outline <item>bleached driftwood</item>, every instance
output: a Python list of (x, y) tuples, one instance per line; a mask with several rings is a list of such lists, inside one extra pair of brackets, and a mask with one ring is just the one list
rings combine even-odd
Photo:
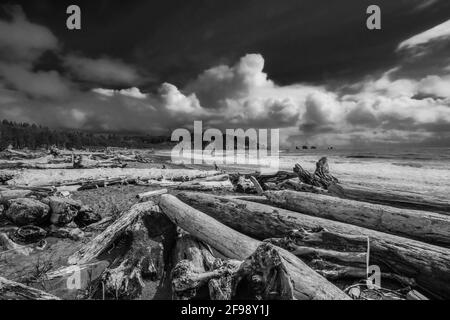
[[(261, 243), (226, 226), (209, 216), (187, 205), (175, 197), (167, 194), (161, 197), (159, 204), (163, 212), (178, 226), (212, 247), (227, 257), (234, 259), (241, 260), (251, 256), (258, 248)], [(275, 248), (276, 253), (283, 257), (283, 265), (286, 271), (283, 276), (288, 278), (287, 282), (292, 281), (294, 289), (291, 298), (304, 299), (348, 299), (348, 296), (313, 270), (292, 254), (280, 248)]]
[(450, 249), (445, 248), (397, 236), (352, 225), (307, 215), (258, 203), (205, 194), (182, 192), (178, 197), (195, 208), (204, 212), (213, 218), (240, 232), (257, 239), (282, 238), (294, 229), (302, 229), (311, 230), (324, 229), (329, 232), (358, 236), (366, 236), (370, 239), (371, 262), (380, 265), (383, 272), (390, 270), (398, 274), (415, 279), (419, 286), (438, 296), (450, 298)]
[(112, 244), (139, 216), (145, 213), (155, 212), (159, 211), (158, 205), (151, 201), (135, 204), (129, 210), (125, 212), (105, 230), (84, 246), (68, 258), (69, 264), (83, 264), (92, 261)]
[(217, 171), (190, 170), (182, 169), (161, 169), (153, 168), (147, 169), (125, 168), (99, 168), (97, 169), (51, 169), (43, 171), (41, 170), (28, 170), (25, 172), (17, 172), (12, 179), (8, 181), (9, 185), (44, 186), (58, 186), (74, 184), (80, 184), (84, 182), (114, 179), (132, 179), (144, 181), (151, 180), (157, 180), (186, 181), (221, 174)]
[(0, 276), (0, 300), (60, 300), (59, 298), (44, 291), (36, 289), (17, 282), (11, 281)]
[(120, 260), (120, 264), (114, 266), (108, 267), (102, 276), (103, 288), (105, 295), (118, 299), (133, 299), (138, 297), (142, 292), (145, 286), (144, 278), (156, 278), (160, 276), (156, 274), (158, 271), (153, 269), (154, 264), (152, 254), (152, 242), (149, 236), (148, 231), (143, 222), (142, 218), (138, 218), (133, 224), (128, 227), (124, 235), (125, 239), (129, 239), (130, 244), (124, 256)]
[(198, 181), (186, 182), (182, 183), (176, 187), (176, 189), (181, 190), (203, 191), (224, 190), (229, 190), (229, 191), (233, 189), (233, 185), (232, 184), (229, 180), (224, 180), (226, 181)]
[(161, 189), (157, 190), (153, 190), (138, 194), (136, 197), (138, 199), (142, 202), (161, 195), (166, 193), (169, 191), (166, 189)]
[[(283, 300), (349, 300), (350, 298), (343, 292), (307, 266), (302, 261), (292, 254), (269, 243), (261, 243), (255, 252), (243, 262), (235, 275), (234, 284), (234, 293), (241, 299), (257, 299), (268, 300), (272, 299)], [(249, 285), (249, 293), (245, 296), (239, 296), (238, 290), (244, 285)]]
[[(194, 298), (198, 299), (201, 298), (217, 300), (231, 300), (231, 287), (232, 275), (237, 269), (241, 262), (236, 260), (224, 260), (214, 257), (210, 247), (194, 237), (188, 234), (184, 234), (178, 237), (173, 253), (172, 262), (175, 265), (171, 273), (172, 293), (173, 299), (180, 300), (185, 300)], [(208, 287), (208, 296), (202, 297), (198, 296), (203, 286)]]
[(403, 209), (382, 205), (350, 200), (324, 195), (285, 190), (283, 191), (267, 191), (265, 194), (270, 201), (275, 204), (286, 209), (306, 214), (360, 226), (371, 229), (407, 237), (439, 245), (450, 246), (450, 217), (436, 213), (415, 210)]

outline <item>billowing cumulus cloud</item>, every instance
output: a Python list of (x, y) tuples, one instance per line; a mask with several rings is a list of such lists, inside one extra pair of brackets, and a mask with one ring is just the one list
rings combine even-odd
[(106, 97), (111, 97), (117, 95), (127, 96), (130, 97), (138, 99), (145, 99), (149, 96), (148, 95), (141, 92), (139, 88), (135, 87), (132, 87), (132, 88), (116, 90), (113, 89), (95, 88), (92, 91), (101, 95), (108, 96)]
[(136, 69), (128, 65), (117, 59), (105, 58), (94, 59), (72, 55), (70, 55), (65, 58), (65, 65), (77, 79), (104, 85), (123, 86), (127, 86), (139, 83), (140, 77)]

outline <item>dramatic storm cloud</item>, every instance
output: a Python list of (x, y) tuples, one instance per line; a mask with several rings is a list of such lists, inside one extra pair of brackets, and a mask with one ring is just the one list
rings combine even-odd
[[(168, 55), (163, 42), (155, 45), (155, 49), (149, 50), (146, 45), (133, 49), (134, 55), (117, 54), (114, 50), (101, 52), (91, 49), (96, 44), (88, 43), (83, 47), (72, 49), (67, 39), (48, 27), (30, 20), (20, 7), (7, 7), (5, 18), (0, 17), (0, 118), (41, 124), (46, 126), (108, 132), (141, 132), (170, 135), (172, 130), (181, 127), (191, 128), (194, 120), (203, 120), (204, 128), (281, 128), (282, 145), (298, 145), (306, 142), (321, 145), (333, 145), (361, 143), (428, 143), (450, 141), (450, 59), (448, 55), (450, 44), (450, 21), (439, 22), (412, 35), (401, 34), (391, 41), (390, 51), (392, 55), (384, 66), (374, 65), (372, 72), (365, 71), (358, 65), (359, 74), (343, 77), (347, 69), (355, 67), (350, 61), (342, 67), (339, 79), (327, 76), (319, 81), (302, 80), (302, 70), (306, 70), (309, 62), (322, 63), (323, 69), (330, 61), (307, 60), (300, 69), (301, 61), (285, 50), (278, 53), (282, 57), (286, 54), (285, 64), (280, 70), (295, 68), (297, 78), (292, 80), (291, 73), (281, 79), (272, 63), (273, 49), (269, 50), (262, 34), (257, 37), (261, 43), (253, 50), (241, 48), (225, 57), (219, 55), (216, 62), (205, 62), (202, 45), (198, 45), (198, 57), (178, 55), (175, 47)], [(440, 1), (419, 2), (412, 12), (426, 12)], [(209, 33), (202, 34), (204, 41), (213, 36), (215, 29), (222, 37), (224, 30), (221, 24)], [(162, 50), (165, 61), (155, 59), (155, 53)], [(318, 48), (317, 60), (328, 50)], [(289, 11), (280, 10), (279, 16), (288, 15)], [(180, 71), (180, 77), (165, 76)], [(143, 62), (146, 54), (153, 63)], [(313, 50), (305, 46), (301, 51)], [(185, 46), (180, 46), (179, 50), (187, 50)], [(193, 66), (198, 72), (192, 74)], [(167, 62), (174, 62), (169, 68)], [(166, 64), (164, 72), (159, 71)], [(198, 71), (198, 64), (204, 67)], [(350, 45), (349, 52), (355, 48)]]

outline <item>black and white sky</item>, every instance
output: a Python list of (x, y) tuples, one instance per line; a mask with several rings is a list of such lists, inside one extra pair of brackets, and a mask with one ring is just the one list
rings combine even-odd
[[(24, 1), (0, 1), (0, 118), (41, 124), (55, 128), (69, 128), (102, 132), (140, 132), (169, 135), (175, 128), (192, 127), (194, 120), (202, 120), (204, 128), (281, 128), (281, 145), (295, 145), (307, 142), (320, 145), (412, 144), (450, 146), (450, 0), (242, 0), (238, 1), (222, 0), (117, 0), (73, 1), (28, 0)], [(80, 5), (82, 30), (67, 30), (66, 25), (66, 7), (72, 4)], [(382, 30), (366, 29), (366, 8), (372, 4), (380, 5)]]

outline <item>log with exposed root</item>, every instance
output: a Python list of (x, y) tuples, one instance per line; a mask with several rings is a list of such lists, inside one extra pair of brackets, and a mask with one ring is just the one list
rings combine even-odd
[(151, 240), (147, 229), (142, 219), (138, 218), (126, 231), (122, 239), (128, 241), (130, 246), (126, 246), (126, 252), (124, 256), (120, 258), (120, 263), (118, 262), (108, 267), (102, 276), (103, 290), (105, 296), (109, 298), (122, 299), (133, 299), (139, 296), (142, 292), (145, 286), (145, 280), (149, 279), (153, 280), (160, 279), (162, 275), (160, 268), (156, 268), (155, 265), (159, 265), (161, 256), (160, 252), (157, 249), (161, 247)]
[[(258, 203), (205, 194), (183, 192), (177, 196), (193, 207), (206, 213), (211, 217), (240, 232), (257, 239), (281, 238), (294, 229), (319, 230), (325, 229), (328, 233), (336, 233), (357, 236), (365, 236), (370, 238), (371, 263), (375, 263), (381, 266), (383, 272), (391, 271), (409, 278), (414, 278), (420, 287), (437, 297), (450, 298), (450, 249), (445, 248), (348, 224), (302, 214)], [(317, 241), (317, 246), (321, 248), (321, 241)], [(329, 249), (329, 245), (323, 247)]]
[(82, 264), (87, 263), (93, 260), (109, 247), (129, 226), (135, 222), (137, 218), (145, 213), (158, 212), (159, 210), (158, 206), (153, 201), (149, 201), (134, 205), (129, 210), (125, 212), (106, 229), (83, 247), (68, 258), (69, 264)]
[(242, 261), (234, 260), (223, 260), (214, 256), (211, 248), (203, 242), (188, 234), (183, 234), (178, 237), (176, 244), (173, 250), (173, 255), (172, 260), (174, 267), (171, 273), (172, 294), (172, 298), (176, 300), (200, 299), (225, 300), (230, 300), (232, 291), (232, 274), (237, 270)]
[(11, 281), (0, 276), (0, 300), (60, 300), (59, 298), (44, 291), (34, 288), (25, 285), (17, 282)]
[(236, 298), (243, 299), (248, 299), (269, 300), (273, 299), (282, 300), (336, 300), (334, 299), (345, 300), (350, 299), (345, 293), (327, 281), (314, 271), (305, 265), (302, 261), (292, 254), (269, 243), (261, 243), (255, 252), (243, 262), (240, 268), (235, 275), (234, 284), (234, 294)]
[(450, 217), (436, 213), (398, 208), (388, 206), (345, 199), (324, 195), (285, 190), (283, 191), (267, 191), (265, 194), (270, 201), (276, 205), (286, 209), (323, 218), (330, 219), (371, 229), (407, 237), (434, 244), (450, 247)]
[[(244, 235), (228, 227), (211, 217), (187, 205), (175, 197), (167, 194), (161, 197), (159, 204), (163, 212), (178, 226), (212, 247), (220, 253), (229, 258), (240, 260), (245, 259), (253, 254), (260, 247), (261, 242)], [(285, 250), (275, 247), (274, 251), (283, 260), (281, 265), (276, 265), (284, 270), (283, 276), (287, 282), (291, 282), (293, 287), (293, 294), (289, 296), (290, 298), (303, 299), (348, 299), (348, 296), (335, 286), (318, 274), (299, 259)], [(271, 298), (284, 297), (281, 291), (278, 296)], [(271, 289), (271, 285), (267, 283), (267, 289)]]
[[(174, 228), (166, 216), (160, 213), (158, 206), (149, 201), (135, 205), (121, 216), (90, 242), (85, 244), (69, 258), (70, 265), (48, 272), (45, 276), (45, 283), (56, 295), (72, 299), (77, 296), (77, 292), (85, 291), (94, 284), (98, 288), (98, 281), (102, 280), (105, 297), (112, 298), (118, 297), (127, 299), (136, 297), (143, 289), (142, 279), (156, 279), (161, 276), (161, 265), (160, 261), (162, 254), (156, 250), (159, 246), (150, 239), (165, 234), (168, 228)], [(103, 226), (108, 220), (100, 222)], [(94, 226), (90, 225), (85, 230)]]

